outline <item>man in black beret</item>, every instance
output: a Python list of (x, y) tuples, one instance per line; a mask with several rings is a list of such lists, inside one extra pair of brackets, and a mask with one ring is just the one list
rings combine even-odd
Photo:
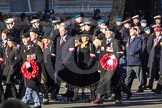
[[(23, 94), (22, 102), (23, 101), (25, 103), (29, 103), (27, 102), (31, 99), (31, 95), (34, 101), (34, 108), (41, 108), (41, 104), (40, 102), (38, 88), (40, 83), (41, 65), (42, 61), (43, 63), (43, 56), (41, 48), (36, 44), (30, 44), (30, 34), (27, 33), (22, 35), (22, 39), (23, 45), (20, 51), (18, 58), (14, 61), (13, 66), (14, 67), (20, 63), (24, 63), (28, 61), (29, 60), (34, 60), (37, 64), (39, 68), (39, 72), (40, 74), (39, 74), (33, 79), (29, 79), (25, 77), (23, 77), (24, 81), (24, 82), (23, 86), (24, 85), (26, 90), (25, 93), (26, 94)], [(30, 73), (32, 69), (32, 66), (29, 64), (27, 68), (27, 69)]]
[(37, 31), (38, 37), (41, 38), (42, 37), (44, 33), (42, 25), (40, 23), (40, 19), (32, 19), (31, 21), (31, 25), (33, 29), (34, 27)]
[(14, 18), (7, 18), (9, 19), (5, 20), (5, 22), (7, 29), (9, 32), (10, 33), (15, 37), (16, 37), (17, 40), (16, 41), (18, 44), (20, 40), (20, 31), (19, 30), (15, 28), (15, 23)]

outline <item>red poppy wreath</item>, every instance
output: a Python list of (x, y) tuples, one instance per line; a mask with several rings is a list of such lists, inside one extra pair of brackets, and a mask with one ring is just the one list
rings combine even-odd
[(105, 70), (108, 71), (112, 71), (116, 69), (118, 65), (118, 59), (112, 54), (105, 54), (100, 60), (101, 67)]
[[(30, 80), (31, 80), (37, 77), (38, 76), (39, 68), (37, 64), (34, 60), (31, 60), (27, 61), (22, 65), (21, 70), (24, 77)], [(33, 69), (32, 70), (31, 72), (29, 71), (28, 70), (29, 67)]]

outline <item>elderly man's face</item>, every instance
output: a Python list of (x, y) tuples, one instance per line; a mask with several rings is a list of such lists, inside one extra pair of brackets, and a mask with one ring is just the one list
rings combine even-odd
[(161, 35), (161, 31), (156, 31), (155, 33), (156, 37), (159, 37)]
[(133, 19), (133, 21), (135, 24), (139, 23), (139, 19), (138, 18), (134, 18), (136, 19)]
[(130, 36), (134, 36), (135, 35), (137, 31), (132, 28), (128, 31), (130, 32)]
[(65, 28), (66, 27), (61, 26), (59, 29), (60, 36), (62, 37), (66, 35), (67, 31)]
[(29, 45), (30, 38), (22, 38), (22, 41), (25, 46), (28, 45)]
[(161, 19), (155, 19), (155, 23), (158, 24), (162, 23), (161, 22)]
[(31, 40), (32, 41), (36, 40), (38, 36), (39, 35), (33, 32), (30, 32), (30, 36)]

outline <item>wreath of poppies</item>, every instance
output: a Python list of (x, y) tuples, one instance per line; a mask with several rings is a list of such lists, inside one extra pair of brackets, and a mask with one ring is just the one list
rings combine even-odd
[[(37, 64), (34, 60), (31, 60), (27, 61), (22, 65), (21, 70), (24, 77), (30, 80), (31, 80), (37, 77), (39, 70), (39, 68)], [(32, 70), (33, 71), (29, 72), (26, 66), (26, 63), (30, 63), (30, 65), (32, 69)]]
[(100, 59), (100, 63), (103, 69), (107, 71), (112, 71), (116, 69), (118, 65), (118, 60), (114, 55), (110, 54), (106, 54)]

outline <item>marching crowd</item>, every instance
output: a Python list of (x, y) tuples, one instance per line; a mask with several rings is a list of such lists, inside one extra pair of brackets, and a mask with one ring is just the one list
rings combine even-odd
[[(43, 104), (49, 104), (49, 97), (54, 100), (57, 100), (57, 96), (59, 95), (60, 85), (62, 82), (66, 82), (67, 92), (61, 96), (66, 97), (71, 101), (74, 102), (78, 100), (78, 92), (80, 88), (82, 92), (82, 98), (85, 98), (84, 88), (88, 88), (90, 91), (90, 95), (89, 100), (95, 104), (101, 104), (106, 96), (111, 92), (115, 94), (114, 99), (115, 104), (121, 104), (121, 91), (127, 94), (126, 99), (130, 99), (132, 95), (131, 89), (134, 78), (137, 78), (139, 82), (137, 92), (144, 92), (144, 90), (149, 89), (153, 91), (151, 92), (161, 93), (162, 89), (162, 31), (161, 16), (159, 15), (154, 16), (154, 24), (148, 25), (146, 18), (142, 18), (138, 15), (123, 19), (119, 17), (115, 19), (115, 25), (110, 25), (105, 20), (101, 18), (101, 13), (99, 9), (95, 9), (93, 18), (88, 18), (83, 15), (83, 13), (76, 14), (73, 18), (69, 17), (62, 20), (54, 16), (53, 10), (49, 11), (50, 17), (46, 17), (34, 16), (31, 20), (25, 15), (22, 17), (25, 22), (27, 19), (30, 24), (27, 28), (19, 29), (15, 27), (15, 23), (18, 17), (2, 19), (5, 23), (5, 28), (3, 28), (1, 32), (0, 53), (0, 100), (1, 102), (11, 97), (16, 98), (20, 98), (22, 102), (27, 103), (33, 98), (35, 108), (41, 108), (41, 103), (39, 94), (41, 91), (43, 98)], [(41, 23), (42, 21), (49, 22), (50, 20), (51, 26), (45, 26)], [(155, 89), (153, 89), (154, 81), (158, 81)], [(149, 76), (149, 82), (146, 81)], [(7, 88), (3, 88), (4, 84)], [(18, 83), (18, 88), (15, 87)]]

